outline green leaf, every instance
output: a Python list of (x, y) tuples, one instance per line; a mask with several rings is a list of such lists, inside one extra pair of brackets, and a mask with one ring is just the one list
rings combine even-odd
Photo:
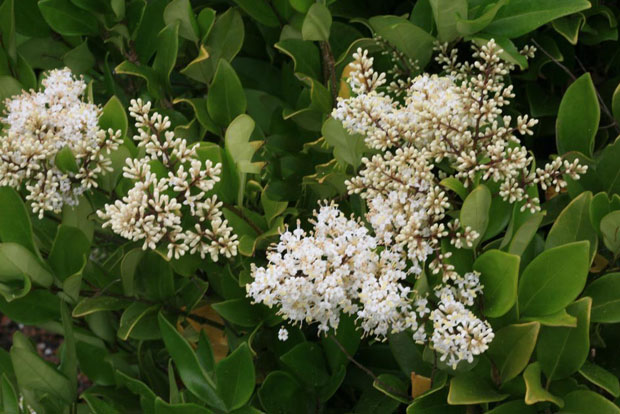
[(591, 223), (590, 216), (590, 209), (592, 198), (592, 193), (588, 191), (573, 199), (565, 208), (556, 219), (547, 236), (544, 249), (548, 249), (565, 244), (577, 241), (585, 240), (590, 243), (590, 256), (593, 260), (598, 244), (598, 235)]
[(0, 241), (5, 243), (10, 242), (18, 243), (26, 248), (36, 255), (39, 255), (38, 250), (35, 246), (34, 241), (32, 227), (29, 214), (24, 203), (19, 195), (13, 188), (7, 187), (0, 187), (0, 211), (3, 211), (0, 215)]
[(137, 325), (144, 317), (157, 311), (158, 306), (154, 305), (149, 305), (142, 302), (135, 302), (125, 309), (125, 310), (121, 316), (117, 336), (123, 340), (127, 340)]
[(209, 34), (205, 44), (208, 53), (210, 57), (206, 62), (204, 71), (206, 78), (210, 81), (215, 72), (220, 60), (230, 61), (235, 57), (242, 47), (244, 39), (244, 28), (243, 21), (240, 14), (236, 8), (230, 8), (217, 18)]
[(237, 204), (241, 207), (245, 190), (245, 182), (247, 173), (259, 173), (264, 164), (257, 162), (251, 162), (256, 151), (263, 145), (263, 141), (250, 141), (253, 132), (255, 128), (255, 122), (249, 115), (241, 114), (234, 119), (227, 128), (225, 135), (225, 148), (227, 153), (234, 163), (237, 171), (239, 185), (237, 197)]
[(509, 394), (501, 394), (493, 388), (489, 381), (472, 372), (467, 372), (455, 376), (450, 382), (450, 387), (447, 399), (448, 404), (453, 405), (466, 405), (487, 403), (501, 401), (507, 398)]
[(84, 41), (79, 45), (66, 53), (63, 57), (63, 61), (66, 66), (70, 68), (73, 73), (80, 74), (88, 72), (96, 64), (95, 58), (88, 48), (87, 41)]
[(119, 414), (121, 413), (106, 402), (88, 393), (83, 393), (80, 397), (85, 401), (92, 412), (92, 414)]
[(123, 309), (128, 306), (131, 302), (127, 300), (113, 297), (101, 296), (96, 297), (87, 297), (82, 299), (75, 307), (72, 312), (72, 316), (77, 318), (103, 311), (115, 311)]
[(64, 340), (61, 355), (61, 363), (59, 369), (69, 380), (71, 386), (70, 389), (74, 399), (77, 392), (78, 361), (77, 359), (76, 346), (71, 315), (65, 302), (61, 302), (60, 309), (63, 331)]
[(156, 397), (154, 404), (154, 414), (211, 414), (212, 411), (193, 403), (186, 403), (170, 404), (164, 401), (160, 397)]
[(620, 122), (620, 84), (618, 84), (618, 85), (614, 91), (612, 98), (612, 111), (614, 118), (616, 122)]
[(53, 281), (53, 276), (43, 267), (39, 261), (31, 252), (21, 245), (14, 243), (0, 243), (0, 274), (4, 277), (8, 277), (12, 275), (16, 276), (22, 274), (26, 275), (37, 285), (45, 287), (49, 287)]
[(76, 273), (81, 271), (90, 254), (90, 242), (81, 230), (77, 228), (61, 224), (57, 229), (57, 233), (48, 258), (49, 263), (58, 278), (63, 281), (68, 277)]
[(499, 1), (489, 4), (481, 15), (474, 19), (467, 20), (464, 15), (456, 18), (456, 29), (460, 35), (468, 36), (481, 31), (492, 22), (500, 8), (507, 4), (509, 0), (499, 0)]
[(226, 409), (225, 403), (216, 392), (213, 380), (203, 371), (195, 353), (191, 347), (168, 320), (160, 313), (158, 316), (159, 325), (166, 348), (170, 354), (179, 372), (180, 377), (185, 385), (194, 395), (216, 408), (222, 410)]
[(2, 376), (0, 380), (0, 390), (2, 398), (2, 405), (3, 413), (8, 414), (20, 414), (21, 410), (19, 409), (18, 398), (15, 390), (12, 383), (8, 378), (6, 373), (2, 373)]
[(102, 129), (106, 130), (111, 129), (115, 131), (121, 130), (121, 138), (123, 138), (127, 135), (128, 125), (128, 119), (123, 105), (120, 101), (117, 96), (112, 96), (103, 107), (101, 115), (99, 118), (99, 124)]
[(353, 166), (356, 170), (360, 165), (363, 154), (367, 152), (368, 148), (365, 143), (364, 138), (361, 134), (349, 134), (340, 122), (333, 118), (329, 117), (323, 124), (321, 132), (326, 142), (330, 145), (334, 147), (334, 155), (337, 160)]
[(331, 331), (328, 337), (322, 339), (321, 344), (331, 373), (338, 372), (341, 367), (346, 367), (349, 362), (347, 356), (340, 348), (335, 339), (343, 346), (349, 355), (355, 355), (359, 347), (361, 340), (361, 334), (357, 329), (353, 316), (342, 314), (335, 334)]
[(519, 311), (526, 316), (540, 316), (553, 314), (564, 308), (578, 296), (584, 288), (589, 269), (589, 244), (586, 240), (563, 245), (546, 250), (532, 260), (523, 272), (519, 283), (518, 296)]
[(489, 189), (483, 185), (479, 185), (468, 195), (463, 204), (460, 213), (460, 219), (461, 225), (464, 229), (468, 226), (479, 234), (479, 237), (473, 242), (473, 249), (477, 246), (486, 230), (489, 220), (489, 211), (492, 199)]
[(584, 14), (580, 13), (575, 14), (571, 15), (558, 19), (552, 21), (552, 26), (556, 32), (563, 36), (567, 40), (573, 45), (576, 45), (578, 41), (578, 35), (586, 20)]
[(267, 375), (258, 392), (258, 396), (262, 405), (268, 414), (277, 413), (298, 413), (307, 412), (307, 400), (308, 396), (306, 392), (296, 380), (289, 374), (283, 371), (272, 371)]
[(373, 387), (383, 393), (389, 397), (406, 404), (410, 401), (409, 398), (403, 398), (407, 396), (407, 392), (408, 386), (398, 377), (392, 374), (386, 374), (379, 374), (373, 381)]
[(225, 319), (237, 325), (244, 327), (255, 327), (262, 320), (262, 316), (255, 306), (251, 305), (250, 299), (244, 298), (237, 298), (215, 303), (212, 305), (213, 309)]
[(549, 381), (565, 378), (580, 369), (588, 355), (590, 342), (589, 338), (590, 316), (592, 301), (590, 297), (585, 297), (567, 307), (567, 312), (577, 318), (577, 327), (573, 328), (561, 327), (543, 327), (540, 333), (537, 348), (537, 357), (542, 369)]
[(328, 41), (332, 22), (332, 17), (328, 8), (320, 2), (315, 2), (309, 9), (304, 19), (301, 31), (303, 40), (318, 41)]
[(590, 74), (586, 73), (573, 82), (566, 91), (561, 101), (556, 122), (556, 143), (559, 155), (571, 151), (578, 151), (588, 156), (592, 156), (594, 145), (594, 140), (598, 129), (600, 118), (600, 109), (595, 88)]
[(583, 296), (588, 296), (592, 298), (592, 303), (591, 316), (592, 322), (601, 323), (616, 323), (620, 322), (620, 273), (609, 273), (595, 280), (586, 287)]
[(179, 23), (179, 35), (184, 38), (196, 43), (199, 41), (199, 28), (189, 0), (173, 0), (165, 7), (163, 15), (164, 21), (166, 25), (171, 25), (177, 22)]
[(234, 0), (236, 4), (237, 4), (256, 21), (266, 26), (275, 28), (280, 26), (280, 22), (276, 14), (269, 3), (269, 0)]
[(585, 413), (608, 414), (620, 414), (620, 408), (612, 402), (601, 395), (592, 391), (586, 390), (578, 390), (567, 394), (564, 398), (565, 404), (562, 413)]
[(126, 295), (131, 296), (134, 294), (134, 283), (135, 273), (140, 262), (144, 256), (145, 252), (140, 248), (134, 248), (125, 254), (121, 262), (120, 268), (122, 285), (123, 285), (123, 290)]
[(42, 324), (46, 322), (58, 320), (60, 318), (59, 311), (59, 300), (57, 295), (52, 293), (46, 289), (31, 290), (27, 295), (21, 298), (8, 302), (0, 297), (0, 311), (15, 322), (31, 325), (35, 325)]
[(159, 83), (166, 86), (168, 91), (170, 88), (170, 76), (177, 60), (178, 46), (179, 41), (178, 37), (179, 29), (179, 22), (175, 22), (168, 25), (157, 35), (157, 52), (152, 67), (153, 71), (158, 77)]
[(14, 0), (5, 0), (0, 7), (0, 32), (2, 39), (2, 43), (4, 48), (11, 60), (15, 61), (17, 59), (16, 44), (16, 28), (14, 4)]
[(64, 173), (71, 172), (76, 173), (80, 171), (73, 153), (69, 147), (65, 146), (59, 151), (57, 153), (54, 161), (56, 166)]
[(94, 15), (73, 5), (69, 0), (40, 0), (38, 6), (40, 11), (46, 21), (53, 30), (63, 35), (69, 36), (94, 35), (98, 33), (98, 22)]
[[(542, 211), (529, 216), (524, 223), (520, 225), (512, 238), (513, 239), (507, 238), (511, 233), (508, 229), (506, 235), (501, 244), (502, 248), (507, 245), (507, 250), (509, 253), (521, 256), (534, 237), (545, 215)], [(515, 215), (513, 215), (513, 224), (515, 221)], [(515, 206), (515, 211), (518, 209)]]
[(211, 117), (220, 127), (224, 128), (230, 124), (232, 120), (239, 115), (244, 113), (246, 109), (247, 103), (244, 91), (240, 81), (235, 71), (229, 63), (225, 59), (221, 59), (218, 65), (207, 96), (207, 106), (208, 112)]
[(323, 353), (317, 344), (310, 342), (302, 342), (280, 357), (280, 360), (304, 383), (311, 387), (318, 387), (325, 384), (329, 378)]
[(223, 401), (225, 406), (231, 411), (240, 408), (248, 402), (253, 393), (255, 382), (255, 371), (251, 352), (246, 343), (243, 343), (228, 356), (218, 363), (215, 370), (216, 376), (217, 390)]
[(454, 192), (463, 200), (467, 197), (468, 191), (460, 180), (453, 177), (448, 177), (441, 180), (440, 185)]
[(605, 246), (613, 253), (614, 257), (618, 257), (620, 253), (620, 209), (615, 211), (611, 212), (603, 217), (600, 222), (600, 229)]
[(374, 32), (384, 38), (411, 59), (417, 60), (420, 67), (424, 67), (429, 61), (432, 54), (433, 44), (435, 38), (419, 27), (407, 20), (403, 18), (395, 16), (373, 16), (368, 21)]
[(526, 369), (523, 375), (526, 387), (525, 404), (532, 405), (541, 402), (552, 402), (560, 408), (564, 406), (564, 401), (560, 398), (553, 395), (542, 386), (541, 381), (541, 370), (539, 361), (529, 365)]
[(21, 298), (28, 294), (31, 288), (31, 283), (30, 279), (26, 274), (20, 273), (6, 273), (4, 269), (0, 269), (0, 295), (8, 302)]
[(69, 380), (62, 374), (46, 362), (36, 354), (29, 350), (14, 345), (10, 351), (11, 359), (20, 389), (43, 392), (61, 400), (66, 403), (73, 403), (73, 397)]
[(534, 414), (539, 413), (535, 407), (529, 406), (523, 401), (516, 400), (504, 403), (491, 410), (486, 412), (486, 414)]
[(577, 327), (577, 319), (573, 316), (567, 313), (565, 309), (563, 309), (558, 312), (550, 315), (541, 316), (525, 317), (520, 320), (527, 321), (533, 321), (540, 322), (541, 326), (564, 327)]
[(430, 0), (429, 2), (432, 8), (434, 20), (437, 28), (438, 34), (437, 39), (441, 42), (449, 42), (455, 39), (459, 36), (459, 32), (457, 29), (457, 22), (461, 19), (466, 19), (467, 17), (468, 9), (467, 0)]
[(494, 249), (485, 252), (474, 261), (473, 269), (481, 273), (480, 278), (480, 282), (484, 286), (483, 293), (484, 303), (483, 314), (488, 317), (500, 317), (509, 311), (515, 303), (517, 298), (517, 293), (520, 257)]
[(620, 382), (616, 376), (610, 372), (596, 364), (586, 361), (579, 370), (579, 373), (585, 378), (593, 384), (603, 389), (616, 398), (620, 397)]
[(560, 2), (553, 0), (512, 0), (498, 11), (493, 22), (486, 27), (485, 31), (490, 34), (512, 38), (518, 37), (528, 33), (545, 24), (555, 19), (590, 8), (591, 6), (589, 2), (585, 0), (567, 0)]
[(312, 42), (299, 39), (294, 39), (285, 39), (275, 44), (275, 48), (288, 55), (293, 61), (295, 73), (300, 73), (308, 76), (314, 79), (320, 79), (321, 75), (321, 63), (318, 48)]
[(528, 323), (510, 325), (503, 328), (496, 332), (495, 336), (489, 348), (488, 353), (498, 370), (502, 383), (505, 383), (516, 377), (524, 370), (528, 363), (535, 346), (540, 328), (539, 322), (530, 322)]

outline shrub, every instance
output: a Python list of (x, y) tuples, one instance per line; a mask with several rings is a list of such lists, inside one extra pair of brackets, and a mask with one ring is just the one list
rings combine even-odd
[[(10, 350), (0, 350), (0, 401), (6, 413), (397, 413), (620, 413), (616, 323), (620, 322), (620, 161), (620, 125), (617, 6), (600, 1), (468, 0), (367, 1), (253, 0), (3, 0), (0, 5), (0, 96), (4, 113), (0, 138), (0, 313), (26, 329), (13, 332)], [(56, 355), (42, 355), (27, 334), (34, 328), (63, 338)]]

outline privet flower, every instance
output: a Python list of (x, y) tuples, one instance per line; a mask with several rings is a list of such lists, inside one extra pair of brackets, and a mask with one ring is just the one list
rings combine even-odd
[[(442, 250), (442, 239), (458, 248), (471, 247), (481, 235), (446, 214), (454, 207), (451, 196), (440, 184), (441, 179), (451, 176), (469, 187), (473, 182), (499, 181), (499, 195), (509, 203), (522, 202), (522, 209), (539, 210), (539, 200), (528, 195), (527, 188), (538, 184), (559, 190), (566, 185), (564, 174), (576, 180), (586, 167), (557, 158), (542, 169), (530, 172), (533, 160), (515, 135), (531, 134), (537, 121), (526, 116), (518, 117), (513, 127), (511, 117), (503, 114), (503, 109), (513, 97), (512, 86), (505, 86), (503, 77), (513, 68), (499, 60), (500, 50), (493, 40), (474, 51), (474, 64), (459, 64), (456, 53), (442, 46), (437, 61), (443, 65), (446, 76), (424, 74), (388, 84), (386, 74), (374, 72), (372, 58), (359, 48), (355, 55), (350, 80), (353, 97), (340, 99), (331, 116), (341, 121), (349, 132), (364, 134), (367, 145), (377, 153), (371, 157), (362, 159), (363, 169), (346, 183), (349, 194), (359, 194), (367, 203), (366, 226), (359, 220), (344, 217), (335, 204), (325, 204), (315, 214), (314, 229), (307, 233), (300, 228), (282, 233), (279, 243), (268, 251), (268, 266), (251, 269), (255, 280), (246, 287), (254, 301), (279, 307), (279, 313), (294, 323), (317, 322), (320, 333), (338, 327), (340, 313), (355, 315), (364, 334), (384, 339), (387, 334), (410, 330), (416, 342), (430, 344), (448, 364), (454, 366), (486, 351), (494, 336), (491, 326), (471, 311), (483, 288), (476, 272), (460, 275), (448, 261), (450, 253)], [(424, 269), (442, 276), (428, 295), (415, 291), (405, 279), (422, 275)], [(527, 48), (522, 54), (531, 56), (533, 49)], [(404, 97), (398, 101), (385, 92)], [(393, 68), (391, 75), (403, 75)]]
[(126, 160), (122, 176), (133, 181), (134, 185), (122, 199), (105, 206), (104, 210), (96, 213), (105, 221), (103, 227), (109, 227), (116, 233), (133, 241), (143, 241), (143, 249), (156, 249), (161, 246), (166, 249), (168, 258), (178, 258), (187, 253), (198, 253), (203, 258), (208, 255), (216, 262), (221, 254), (228, 258), (237, 254), (238, 240), (221, 211), (222, 204), (215, 195), (208, 195), (220, 178), (221, 164), (214, 164), (209, 160), (201, 161), (196, 152), (196, 147), (188, 147), (186, 140), (175, 136), (173, 131), (169, 130), (171, 123), (169, 119), (156, 112), (150, 113), (151, 103), (144, 103), (140, 100), (131, 100), (130, 115), (134, 118), (138, 135), (134, 136), (139, 148), (144, 148), (145, 154), (143, 158)]
[[(33, 212), (42, 218), (46, 210), (58, 214), (64, 205), (76, 205), (78, 196), (97, 185), (98, 176), (110, 170), (111, 161), (105, 155), (119, 147), (121, 131), (103, 130), (97, 124), (102, 111), (98, 106), (84, 101), (85, 82), (80, 78), (75, 78), (68, 68), (51, 71), (42, 82), (44, 88), (40, 91), (31, 90), (5, 100), (5, 112), (1, 120), (4, 125), (3, 134), (0, 138), (0, 186), (19, 188), (24, 184), (28, 193), (25, 198), (30, 202)], [(63, 151), (70, 157), (68, 149), (75, 159), (75, 165), (62, 171), (56, 164), (58, 152)]]

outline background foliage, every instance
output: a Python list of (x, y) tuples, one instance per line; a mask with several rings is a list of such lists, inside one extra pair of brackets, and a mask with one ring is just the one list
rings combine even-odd
[[(116, 170), (100, 180), (100, 190), (85, 195), (78, 206), (40, 220), (32, 216), (17, 191), (0, 187), (0, 311), (18, 323), (38, 326), (65, 336), (58, 367), (43, 360), (26, 336), (15, 333), (10, 351), (0, 350), (2, 412), (18, 414), (20, 397), (40, 414), (45, 413), (369, 413), (619, 413), (620, 288), (620, 126), (620, 54), (617, 19), (620, 11), (615, 2), (576, 0), (421, 0), (415, 1), (313, 0), (4, 0), (0, 6), (0, 99), (37, 86), (45, 69), (67, 66), (87, 79), (89, 99), (103, 106), (102, 126), (122, 130), (125, 144), (111, 156)], [(287, 342), (276, 340), (281, 320), (271, 309), (249, 303), (244, 288), (250, 277), (250, 263), (264, 264), (265, 250), (283, 224), (307, 219), (319, 199), (336, 198), (347, 211), (364, 214), (360, 198), (346, 196), (344, 180), (355, 172), (366, 149), (361, 136), (349, 136), (339, 123), (328, 117), (337, 96), (349, 94), (343, 83), (352, 52), (359, 46), (374, 52), (394, 50), (430, 69), (433, 41), (450, 42), (467, 54), (469, 42), (482, 43), (493, 37), (505, 51), (504, 58), (522, 69), (512, 76), (517, 96), (511, 109), (542, 120), (526, 144), (541, 161), (556, 153), (579, 158), (590, 167), (587, 174), (561, 194), (540, 194), (544, 212), (531, 214), (463, 188), (461, 217), (482, 211), (483, 243), (452, 258), (457, 269), (479, 270), (485, 289), (483, 311), (497, 334), (489, 352), (455, 371), (439, 363), (431, 350), (415, 345), (409, 332), (393, 335), (383, 344), (361, 339), (352, 319), (343, 319), (337, 332), (318, 339), (313, 326), (290, 328)], [(137, 154), (124, 107), (136, 96), (150, 101), (173, 120), (176, 134), (200, 145), (203, 156), (224, 163), (222, 180), (215, 191), (226, 204), (224, 213), (241, 239), (239, 258), (216, 263), (190, 256), (170, 261), (101, 229), (93, 212), (129, 189), (121, 170), (125, 157)], [(516, 51), (528, 43), (540, 48), (530, 64)], [(89, 387), (78, 390), (77, 372), (88, 378)], [(387, 69), (391, 63), (377, 53), (377, 66)]]

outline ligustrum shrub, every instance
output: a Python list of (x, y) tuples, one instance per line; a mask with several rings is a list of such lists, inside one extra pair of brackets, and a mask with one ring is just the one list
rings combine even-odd
[(620, 414), (620, 330), (620, 86), (619, 7), (613, 2), (577, 0), (219, 0), (4, 0), (0, 1), (0, 330), (0, 412), (50, 414), (302, 414), (453, 414)]

